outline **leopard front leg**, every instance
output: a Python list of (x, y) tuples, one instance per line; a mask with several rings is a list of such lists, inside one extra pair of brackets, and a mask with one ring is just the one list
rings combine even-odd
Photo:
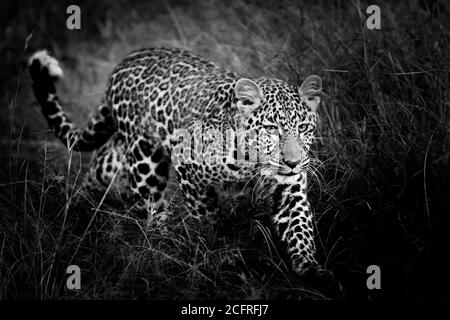
[(286, 246), (292, 265), (294, 271), (301, 275), (311, 268), (319, 267), (315, 257), (316, 248), (314, 241), (313, 218), (307, 198), (306, 189), (306, 178), (304, 175), (297, 184), (291, 185), (280, 184), (275, 188), (274, 201), (274, 212), (273, 221), (276, 227), (276, 230), (282, 241)]

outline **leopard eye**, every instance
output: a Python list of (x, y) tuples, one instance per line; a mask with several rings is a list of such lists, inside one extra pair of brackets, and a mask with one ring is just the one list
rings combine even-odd
[(278, 130), (278, 126), (270, 124), (262, 126), (264, 127), (264, 129), (269, 131), (270, 130)]
[(302, 133), (306, 132), (308, 129), (308, 125), (306, 124), (300, 124), (298, 128), (299, 132)]

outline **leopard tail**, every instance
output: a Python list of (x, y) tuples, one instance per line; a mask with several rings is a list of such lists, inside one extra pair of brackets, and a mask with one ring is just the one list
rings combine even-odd
[(48, 54), (47, 50), (41, 50), (33, 54), (28, 61), (29, 65), (29, 70), (36, 99), (42, 107), (42, 111), (48, 122), (50, 128), (54, 129), (55, 134), (67, 147), (72, 148), (77, 151), (91, 151), (96, 149), (106, 143), (116, 130), (115, 122), (112, 116), (111, 110), (107, 105), (101, 104), (95, 117), (91, 119), (85, 128), (78, 128), (72, 123), (63, 110), (56, 92), (55, 83), (63, 76), (63, 72), (57, 60)]

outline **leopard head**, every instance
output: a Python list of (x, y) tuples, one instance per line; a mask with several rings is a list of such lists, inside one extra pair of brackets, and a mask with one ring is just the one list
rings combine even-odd
[(262, 168), (261, 173), (275, 178), (281, 182), (289, 183), (297, 180), (300, 174), (306, 170), (310, 160), (309, 151), (314, 138), (314, 132), (317, 122), (317, 110), (319, 106), (322, 83), (320, 77), (313, 75), (305, 79), (301, 86), (296, 87), (279, 80), (262, 78), (255, 81), (247, 79), (239, 79), (234, 86), (236, 108), (241, 116), (241, 126), (245, 134), (245, 144), (250, 152), (257, 155), (252, 162)]

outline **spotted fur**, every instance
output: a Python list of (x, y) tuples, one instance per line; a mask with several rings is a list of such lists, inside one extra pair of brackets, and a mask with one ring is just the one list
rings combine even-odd
[(63, 74), (56, 60), (42, 50), (30, 57), (29, 66), (35, 94), (44, 114), (55, 133), (67, 146), (80, 151), (96, 151), (86, 182), (93, 189), (104, 189), (113, 181), (129, 191), (151, 215), (162, 201), (167, 187), (170, 165), (174, 166), (191, 217), (204, 218), (214, 223), (222, 212), (218, 200), (223, 183), (256, 180), (273, 196), (273, 221), (277, 232), (291, 258), (294, 270), (300, 273), (317, 264), (315, 257), (313, 218), (307, 196), (307, 167), (310, 161), (308, 154), (317, 120), (317, 108), (320, 102), (321, 80), (316, 76), (308, 77), (299, 88), (279, 80), (266, 78), (246, 79), (187, 51), (176, 49), (151, 48), (133, 52), (120, 63), (111, 74), (105, 94), (97, 114), (85, 128), (76, 128), (63, 111), (55, 91), (55, 81)]

